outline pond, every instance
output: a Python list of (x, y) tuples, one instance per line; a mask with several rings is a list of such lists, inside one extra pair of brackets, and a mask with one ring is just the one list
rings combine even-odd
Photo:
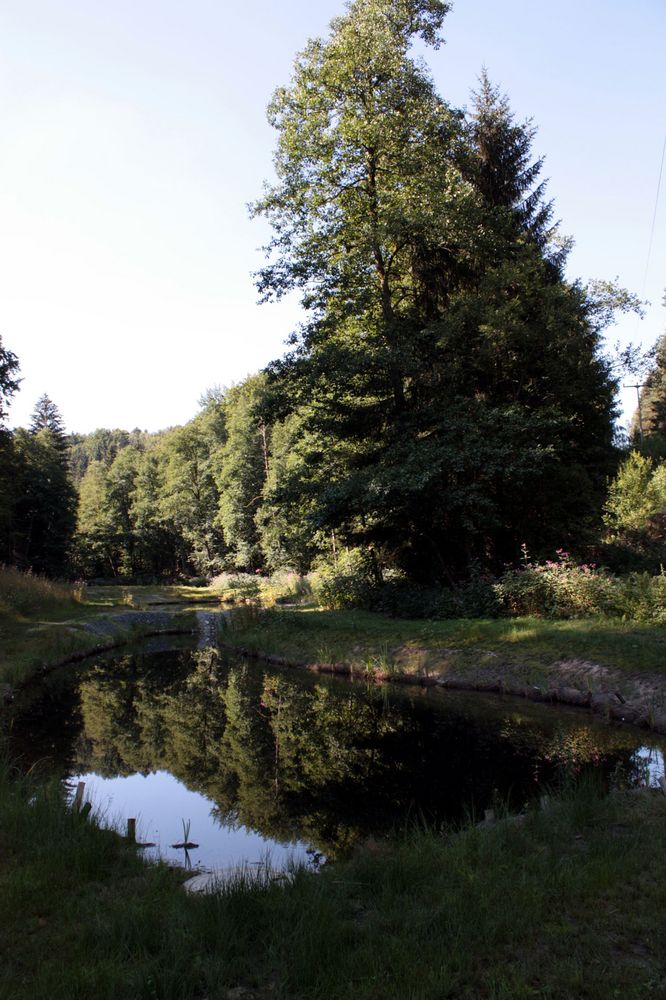
[[(375, 686), (252, 662), (170, 638), (124, 655), (105, 655), (55, 673), (23, 694), (12, 723), (11, 748), (27, 768), (39, 762), (40, 772), (85, 785), (85, 793), (109, 823), (124, 831), (128, 817), (137, 817), (138, 839), (155, 844), (146, 853), (190, 866), (216, 869), (267, 863), (281, 869), (292, 859), (315, 867), (323, 860), (344, 857), (357, 843), (404, 830), (415, 824), (439, 825), (478, 816), (501, 803), (516, 810), (562, 781), (594, 770), (606, 781), (634, 785), (656, 782), (664, 767), (664, 742), (629, 727), (603, 723), (578, 710), (550, 707), (508, 698), (399, 685)], [(174, 845), (186, 841), (198, 845), (187, 851)]]

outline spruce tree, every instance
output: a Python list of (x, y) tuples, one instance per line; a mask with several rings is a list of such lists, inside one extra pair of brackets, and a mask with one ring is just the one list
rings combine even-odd
[[(615, 386), (600, 351), (604, 312), (584, 288), (564, 281), (542, 184), (537, 183), (542, 161), (531, 156), (533, 128), (515, 124), (506, 99), (483, 77), (471, 125), (437, 95), (425, 68), (408, 54), (427, 4), (394, 0), (357, 0), (333, 23), (329, 39), (313, 41), (297, 59), (291, 85), (278, 90), (268, 113), (278, 132), (276, 181), (256, 207), (275, 227), (269, 264), (259, 275), (259, 289), (268, 297), (299, 287), (310, 316), (296, 338), (296, 351), (270, 369), (271, 381), (290, 406), (276, 406), (274, 417), (284, 421), (290, 408), (300, 414), (300, 458), (271, 489), (271, 500), (289, 504), (290, 517), (305, 512), (313, 532), (336, 530), (341, 543), (362, 544), (419, 579), (460, 579), (477, 563), (495, 568), (518, 555), (521, 541), (539, 552), (586, 541), (598, 521), (606, 478), (613, 468), (612, 426)], [(437, 38), (445, 11), (438, 9)]]

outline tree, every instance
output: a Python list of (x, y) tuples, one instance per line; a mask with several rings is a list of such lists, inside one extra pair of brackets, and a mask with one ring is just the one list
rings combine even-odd
[(312, 532), (336, 530), (344, 542), (368, 546), (374, 556), (425, 580), (461, 578), (478, 562), (496, 568), (517, 556), (522, 541), (538, 552), (585, 540), (599, 519), (606, 478), (613, 469), (612, 425), (615, 385), (599, 351), (602, 314), (592, 293), (562, 278), (541, 184), (534, 187), (542, 161), (531, 159), (532, 127), (515, 125), (508, 104), (484, 78), (471, 125), (437, 95), (424, 67), (408, 57), (409, 46), (428, 19), (428, 41), (438, 42), (445, 6), (395, 0), (357, 0), (332, 24), (330, 39), (313, 41), (297, 59), (291, 86), (277, 90), (268, 114), (277, 131), (276, 182), (254, 208), (272, 223), (275, 235), (257, 285), (267, 298), (300, 287), (309, 318), (295, 339), (295, 352), (269, 369), (274, 396), (273, 422), (283, 421), (291, 411), (301, 414), (301, 460), (271, 493), (306, 511)]
[(265, 392), (265, 375), (256, 375), (226, 391), (223, 401), (226, 439), (216, 456), (216, 482), (220, 495), (217, 522), (223, 533), (226, 551), (225, 560), (238, 568), (250, 570), (258, 568), (263, 562), (256, 519), (269, 469), (270, 432), (262, 416), (262, 408)]
[(632, 451), (619, 468), (617, 476), (611, 483), (605, 508), (604, 520), (611, 533), (618, 535), (627, 531), (644, 529), (652, 516), (666, 513), (666, 466), (660, 465), (656, 467), (651, 459), (642, 455), (636, 451)]
[(201, 420), (197, 418), (186, 426), (177, 428), (165, 435), (159, 446), (159, 457), (163, 465), (163, 491), (160, 504), (160, 514), (173, 529), (180, 542), (177, 558), (178, 570), (187, 572), (193, 568), (195, 572), (205, 574), (220, 570), (223, 544), (220, 530), (216, 523), (219, 495), (215, 482), (212, 458), (217, 442), (206, 433)]
[(104, 462), (97, 460), (88, 465), (79, 487), (77, 527), (75, 542), (76, 565), (86, 577), (102, 576), (117, 576), (120, 570), (117, 546), (117, 529), (114, 512), (109, 502), (109, 493), (108, 470)]
[(17, 356), (4, 347), (0, 335), (0, 561), (9, 560), (11, 556), (11, 539), (14, 509), (16, 500), (17, 462), (12, 434), (4, 426), (11, 398), (18, 389), (21, 381), (18, 377), (19, 365)]
[[(656, 457), (662, 458), (666, 457), (666, 333), (663, 333), (658, 339), (649, 353), (653, 362), (645, 377), (640, 399), (641, 413), (635, 412), (631, 428), (634, 445)], [(640, 377), (635, 377), (634, 381), (638, 382), (644, 381)], [(663, 303), (666, 305), (666, 295)]]
[(543, 166), (543, 158), (532, 161), (531, 149), (536, 130), (531, 121), (517, 124), (511, 111), (509, 100), (490, 80), (484, 67), (479, 79), (479, 89), (474, 92), (471, 116), (466, 126), (467, 142), (461, 145), (459, 160), (463, 174), (477, 187), (487, 204), (499, 214), (504, 213), (507, 222), (534, 241), (558, 270), (563, 264), (570, 245), (565, 241), (557, 243), (556, 226), (551, 225), (553, 210), (552, 202), (544, 202), (546, 181), (537, 182)]
[(19, 370), (19, 361), (15, 354), (3, 346), (2, 337), (0, 334), (0, 427), (2, 427), (6, 418), (10, 399), (19, 388), (21, 380), (17, 377)]
[(37, 401), (31, 417), (30, 429), (31, 433), (36, 434), (43, 430), (49, 430), (54, 438), (64, 446), (65, 440), (64, 424), (58, 408), (54, 402), (44, 393)]
[(431, 246), (454, 251), (463, 243), (468, 247), (475, 228), (474, 195), (451, 161), (450, 146), (460, 131), (460, 119), (437, 97), (428, 74), (405, 55), (416, 35), (437, 46), (447, 5), (426, 0), (359, 0), (349, 6), (347, 15), (333, 21), (331, 41), (314, 40), (296, 60), (292, 86), (277, 90), (269, 109), (269, 120), (279, 133), (275, 164), (278, 181), (255, 206), (255, 213), (267, 216), (276, 234), (267, 251), (276, 257), (258, 274), (258, 287), (265, 297), (278, 296), (295, 287), (303, 290), (303, 303), (314, 318), (301, 334), (304, 351), (338, 336), (344, 351), (362, 334), (384, 407), (405, 409), (405, 365), (410, 358), (415, 315), (421, 289), (415, 271)]
[(15, 446), (19, 469), (19, 478), (13, 523), (13, 557), (17, 565), (51, 576), (64, 575), (69, 565), (69, 550), (76, 524), (76, 495), (69, 473), (67, 458), (59, 438), (49, 427), (34, 432), (16, 431)]

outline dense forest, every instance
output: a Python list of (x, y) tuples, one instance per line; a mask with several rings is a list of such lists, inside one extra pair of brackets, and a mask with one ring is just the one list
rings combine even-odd
[(609, 283), (582, 284), (564, 276), (569, 242), (560, 235), (541, 177), (542, 160), (533, 153), (534, 126), (516, 121), (507, 99), (483, 71), (468, 111), (453, 107), (437, 93), (424, 62), (410, 55), (414, 41), (438, 48), (447, 5), (436, 0), (357, 0), (332, 24), (329, 38), (313, 40), (296, 59), (290, 84), (276, 90), (268, 115), (277, 135), (274, 178), (252, 209), (272, 225), (274, 235), (256, 285), (265, 301), (298, 289), (306, 315), (285, 356), (239, 384), (206, 392), (199, 412), (188, 424), (158, 433), (106, 429), (67, 436), (59, 409), (46, 395), (37, 402), (29, 429), (6, 428), (7, 406), (19, 386), (19, 360), (0, 340), (0, 560), (50, 575), (159, 580), (215, 574), (223, 570), (271, 571), (288, 566), (301, 572), (351, 551), (375, 585), (393, 577), (424, 585), (456, 586), (478, 573), (496, 574), (526, 553), (549, 559), (557, 549), (599, 558), (614, 568), (652, 568), (661, 561), (666, 518), (666, 340), (656, 346), (631, 453), (615, 434), (617, 373), (605, 352), (603, 334), (617, 310), (636, 308), (636, 299)]

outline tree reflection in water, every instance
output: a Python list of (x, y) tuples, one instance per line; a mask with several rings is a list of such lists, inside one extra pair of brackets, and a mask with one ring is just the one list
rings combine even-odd
[[(375, 687), (248, 663), (205, 648), (102, 659), (82, 673), (75, 690), (47, 697), (51, 739), (70, 773), (94, 772), (106, 777), (165, 770), (215, 803), (214, 812), (221, 824), (243, 825), (277, 841), (301, 840), (330, 857), (340, 856), (367, 835), (380, 836), (411, 822), (439, 823), (458, 820), (471, 811), (478, 815), (498, 798), (517, 808), (544, 786), (591, 769), (634, 785), (644, 779), (646, 761), (637, 750), (642, 740), (635, 730), (601, 725), (583, 714), (478, 695), (451, 694), (432, 689)], [(40, 711), (33, 704), (30, 715), (35, 725)], [(57, 733), (59, 713), (67, 716)], [(57, 704), (69, 698), (66, 713)]]

